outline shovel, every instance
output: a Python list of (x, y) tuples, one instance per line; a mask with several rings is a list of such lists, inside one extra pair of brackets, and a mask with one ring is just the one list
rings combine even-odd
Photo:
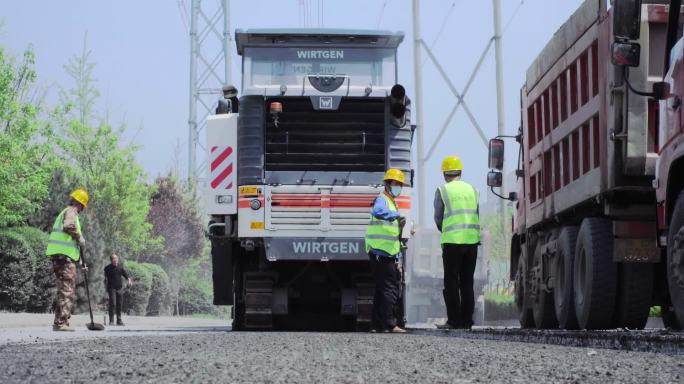
[[(94, 323), (93, 315), (90, 298), (89, 289), (88, 274), (85, 270), (84, 274), (86, 286), (86, 290), (88, 298), (88, 304), (91, 322), (86, 324), (87, 329), (93, 331), (101, 331), (105, 329), (104, 324)], [(84, 265), (86, 265), (86, 262), (84, 256), (83, 248), (79, 248), (80, 252), (80, 257)]]

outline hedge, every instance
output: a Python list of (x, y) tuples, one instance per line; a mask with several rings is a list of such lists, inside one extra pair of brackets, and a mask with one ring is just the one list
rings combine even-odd
[(152, 277), (151, 288), (151, 292), (146, 310), (146, 315), (148, 316), (171, 315), (171, 296), (169, 278), (166, 272), (159, 265), (148, 263), (141, 264), (151, 273)]
[(51, 263), (44, 253), (47, 242), (48, 235), (38, 229), (29, 227), (19, 227), (0, 230), (0, 280), (0, 309), (15, 311), (45, 312), (51, 308), (55, 291), (55, 286)]
[(22, 235), (32, 249), (32, 254), (34, 258), (33, 290), (30, 296), (25, 310), (29, 312), (40, 313), (51, 311), (56, 297), (56, 281), (51, 260), (45, 256), (45, 252), (49, 235), (41, 230), (31, 227), (16, 228), (16, 232)]
[(130, 315), (137, 315), (142, 316), (146, 315), (148, 303), (152, 292), (152, 286), (153, 276), (151, 271), (143, 263), (139, 263), (132, 261), (127, 261), (123, 266), (133, 281), (133, 285), (125, 290), (123, 306), (123, 311)]

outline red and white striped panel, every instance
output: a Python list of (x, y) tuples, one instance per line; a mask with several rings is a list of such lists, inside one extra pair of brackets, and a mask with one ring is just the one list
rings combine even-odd
[(233, 165), (234, 161), (234, 152), (232, 147), (228, 146), (215, 146), (211, 148), (211, 153), (210, 184), (212, 189), (232, 189), (234, 184), (234, 176), (235, 174)]

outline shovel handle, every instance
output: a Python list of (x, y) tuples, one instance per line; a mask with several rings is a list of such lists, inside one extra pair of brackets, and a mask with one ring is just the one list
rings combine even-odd
[[(84, 273), (88, 303), (89, 311), (91, 322), (91, 324), (94, 324), (93, 314), (92, 309), (89, 291), (88, 273), (87, 270)], [(84, 255), (83, 247), (79, 247), (80, 258), (83, 264), (85, 265), (86, 263)]]

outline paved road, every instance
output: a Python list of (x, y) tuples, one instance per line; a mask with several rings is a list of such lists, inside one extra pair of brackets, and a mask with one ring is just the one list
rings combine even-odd
[[(44, 337), (2, 340), (13, 332), (35, 332), (35, 326), (26, 322), (25, 327), (9, 326), (0, 313), (0, 370), (3, 383), (46, 382), (94, 382), (101, 383), (138, 382), (164, 383), (169, 382), (302, 383), (454, 383), (499, 382), (503, 383), (558, 382), (684, 383), (684, 359), (680, 356), (482, 340), (424, 334), (395, 335), (356, 333), (290, 333), (282, 332), (262, 333), (230, 332), (221, 320), (130, 318), (126, 327), (108, 327), (106, 332), (79, 331), (59, 339), (43, 325)], [(152, 330), (155, 325), (162, 328)]]

